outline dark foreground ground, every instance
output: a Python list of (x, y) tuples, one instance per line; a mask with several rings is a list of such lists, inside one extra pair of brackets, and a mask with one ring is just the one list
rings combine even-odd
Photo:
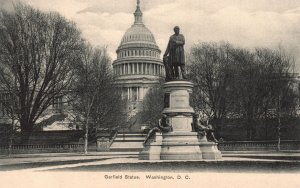
[(237, 161), (219, 161), (215, 162), (211, 161), (207, 162), (203, 161), (192, 161), (178, 162), (173, 161), (171, 162), (157, 162), (159, 163), (152, 162), (144, 163), (124, 164), (120, 163), (105, 165), (94, 165), (74, 167), (69, 167), (61, 169), (54, 169), (49, 171), (89, 171), (112, 172), (119, 171), (129, 172), (127, 171), (136, 172), (142, 171), (153, 172), (159, 171), (174, 172), (218, 172), (222, 173), (239, 172), (251, 172), (255, 173), (259, 172), (268, 173), (286, 173), (284, 172), (293, 173), (300, 173), (300, 163), (296, 162), (269, 162)]

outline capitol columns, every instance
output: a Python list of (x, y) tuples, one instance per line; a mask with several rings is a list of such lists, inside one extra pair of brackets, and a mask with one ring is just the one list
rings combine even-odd
[(139, 87), (139, 95), (141, 100), (143, 100), (144, 96), (144, 88), (143, 87)]

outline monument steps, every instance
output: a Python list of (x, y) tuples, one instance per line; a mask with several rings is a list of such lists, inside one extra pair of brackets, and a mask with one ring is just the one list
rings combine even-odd
[(129, 132), (127, 133), (118, 133), (118, 134), (114, 140), (113, 143), (110, 148), (110, 151), (141, 151), (143, 147), (143, 143), (147, 134), (146, 134), (139, 132)]
[(128, 138), (117, 138), (113, 141), (118, 142), (118, 141), (121, 142), (125, 142), (140, 141), (144, 141), (144, 137), (142, 138), (129, 137), (131, 138), (126, 137)]

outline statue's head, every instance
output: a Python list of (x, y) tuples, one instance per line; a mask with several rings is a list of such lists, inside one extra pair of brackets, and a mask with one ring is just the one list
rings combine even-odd
[(180, 29), (179, 26), (175, 26), (174, 29), (175, 34), (179, 34), (180, 33)]

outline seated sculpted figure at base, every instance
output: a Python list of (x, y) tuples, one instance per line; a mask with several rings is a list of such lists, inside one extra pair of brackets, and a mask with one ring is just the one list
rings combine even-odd
[(163, 116), (159, 121), (159, 122), (158, 126), (151, 129), (148, 134), (144, 142), (144, 146), (148, 141), (149, 139), (153, 137), (156, 132), (164, 133), (171, 132), (173, 129), (168, 120), (167, 116), (164, 113)]
[(198, 114), (194, 114), (193, 119), (193, 121), (192, 126), (194, 131), (199, 133), (199, 135), (204, 136), (208, 136), (208, 139), (212, 141), (217, 143), (219, 141), (215, 138), (214, 131), (214, 130), (211, 124), (209, 124), (208, 120), (205, 127), (202, 122), (201, 124), (200, 119)]

